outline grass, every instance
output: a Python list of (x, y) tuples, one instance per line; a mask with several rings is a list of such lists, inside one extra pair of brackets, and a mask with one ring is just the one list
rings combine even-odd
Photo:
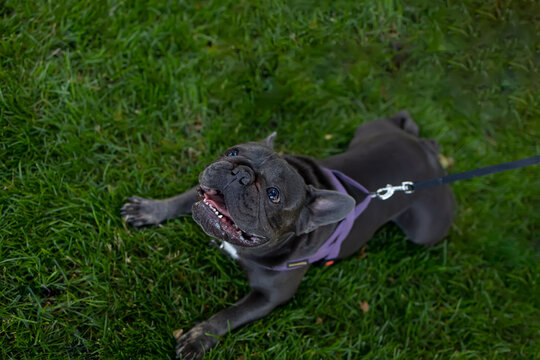
[[(149, 197), (168, 197), (192, 187), (203, 167), (230, 144), (261, 138), (278, 130), (277, 149), (321, 158), (343, 150), (358, 124), (408, 108), (425, 137), (437, 139), (445, 155), (455, 159), (455, 172), (540, 154), (539, 5), (533, 1), (320, 1), (203, 1), (0, 1), (0, 359), (138, 359), (170, 357), (174, 348), (173, 329), (187, 329), (241, 297), (249, 289), (238, 266), (207, 245), (208, 239), (188, 217), (169, 222), (162, 227), (137, 231), (125, 226), (118, 213), (125, 198), (133, 194)], [(457, 219), (444, 243), (428, 250), (409, 243), (394, 226), (383, 228), (369, 245), (365, 257), (353, 257), (331, 267), (310, 269), (294, 300), (261, 320), (223, 337), (207, 359), (540, 359), (540, 207), (538, 166), (454, 184), (458, 206)]]

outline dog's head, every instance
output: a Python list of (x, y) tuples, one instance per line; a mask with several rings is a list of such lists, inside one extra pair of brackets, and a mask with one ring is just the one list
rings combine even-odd
[(192, 207), (193, 217), (208, 235), (235, 245), (246, 247), (254, 247), (277, 240), (287, 233), (303, 234), (312, 231), (318, 227), (342, 220), (354, 208), (355, 200), (349, 196), (335, 191), (316, 189), (305, 183), (304, 179), (294, 167), (273, 150), (274, 133), (263, 141), (240, 144), (230, 148), (199, 175), (200, 184), (199, 199)]

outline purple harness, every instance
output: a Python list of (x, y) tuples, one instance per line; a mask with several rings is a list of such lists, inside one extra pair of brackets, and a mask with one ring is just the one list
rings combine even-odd
[(353, 186), (368, 195), (363, 201), (356, 205), (354, 209), (339, 223), (334, 232), (324, 244), (312, 255), (306, 258), (291, 261), (284, 264), (266, 268), (277, 271), (281, 271), (290, 270), (308, 265), (314, 263), (323, 259), (327, 261), (325, 265), (331, 265), (334, 259), (338, 257), (342, 243), (347, 237), (356, 219), (367, 207), (371, 199), (369, 192), (366, 188), (354, 180), (339, 171), (320, 167), (331, 181), (335, 188), (341, 193), (348, 194), (346, 190), (340, 181), (341, 180), (346, 183)]

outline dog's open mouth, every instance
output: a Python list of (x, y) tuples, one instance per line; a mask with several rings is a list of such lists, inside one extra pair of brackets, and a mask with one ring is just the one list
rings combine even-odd
[(218, 237), (222, 240), (226, 241), (232, 244), (247, 247), (251, 247), (259, 245), (267, 241), (266, 239), (245, 232), (235, 223), (226, 207), (224, 196), (220, 191), (213, 189), (206, 188), (201, 185), (198, 191), (199, 199), (197, 207), (200, 212), (199, 216), (206, 218), (201, 222), (196, 220), (209, 235)]

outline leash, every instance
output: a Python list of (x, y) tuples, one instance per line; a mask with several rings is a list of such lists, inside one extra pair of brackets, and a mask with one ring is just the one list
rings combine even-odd
[(441, 185), (483, 176), (523, 167), (534, 165), (540, 163), (540, 156), (535, 156), (533, 157), (514, 161), (486, 167), (464, 172), (431, 179), (415, 183), (411, 181), (405, 181), (400, 184), (402, 185), (394, 186), (389, 184), (385, 187), (381, 188), (376, 191), (369, 194), (370, 198), (378, 198), (382, 200), (386, 200), (393, 196), (395, 192), (402, 191), (406, 194), (411, 194), (416, 191), (430, 188)]

